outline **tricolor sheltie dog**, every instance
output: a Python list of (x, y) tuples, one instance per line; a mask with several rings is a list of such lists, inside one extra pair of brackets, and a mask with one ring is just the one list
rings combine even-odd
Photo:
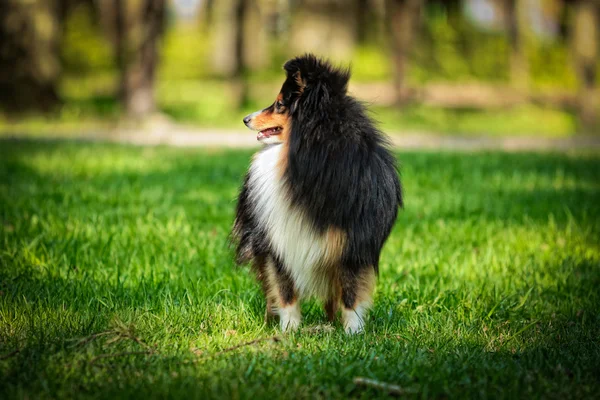
[(301, 322), (300, 299), (315, 295), (324, 301), (328, 319), (333, 320), (340, 305), (345, 332), (353, 333), (362, 332), (367, 309), (371, 306), (381, 249), (392, 228), (402, 203), (402, 194), (394, 157), (388, 149), (386, 140), (367, 115), (364, 106), (346, 93), (350, 70), (336, 68), (311, 54), (289, 60), (284, 66), (287, 77), (273, 105), (243, 118), (247, 127), (258, 132), (257, 139), (265, 145), (254, 157), (239, 195), (232, 236), (237, 246), (237, 263), (251, 262), (267, 298), (267, 315), (279, 314), (281, 330), (295, 330)]

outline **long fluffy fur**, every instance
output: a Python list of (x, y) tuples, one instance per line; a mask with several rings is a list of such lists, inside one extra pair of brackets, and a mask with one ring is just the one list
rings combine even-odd
[(377, 273), (381, 249), (393, 226), (399, 209), (403, 204), (401, 187), (394, 158), (383, 135), (368, 118), (365, 107), (347, 94), (347, 86), (350, 75), (349, 70), (333, 68), (330, 64), (309, 54), (289, 61), (283, 66), (288, 76), (281, 90), (281, 99), (287, 104), (290, 122), (289, 139), (283, 144), (267, 146), (256, 155), (239, 195), (233, 234), (237, 242), (237, 262), (242, 263), (252, 260), (256, 273), (261, 281), (268, 272), (259, 260), (271, 258), (282, 265), (283, 272), (288, 274), (300, 295), (330, 296), (341, 286), (343, 303), (349, 308), (358, 301), (356, 290), (345, 290), (344, 288), (361, 286), (357, 279), (370, 269)]
[(373, 124), (367, 115), (364, 106), (347, 94), (349, 70), (338, 70), (313, 56), (306, 56), (289, 61), (284, 68), (290, 74), (297, 68), (307, 82), (293, 118), (289, 149), (288, 166), (285, 174), (290, 192), (292, 203), (297, 204), (309, 214), (317, 229), (322, 232), (327, 227), (333, 225), (348, 233), (348, 246), (342, 258), (342, 266), (354, 270), (366, 265), (373, 266), (377, 271), (380, 251), (396, 220), (398, 207), (403, 205), (400, 184), (398, 178), (395, 159), (389, 150), (385, 137)]

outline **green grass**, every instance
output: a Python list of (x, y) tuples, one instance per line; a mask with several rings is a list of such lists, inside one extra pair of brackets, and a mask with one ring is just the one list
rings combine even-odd
[(381, 257), (381, 271), (374, 306), (364, 335), (346, 337), (338, 323), (329, 328), (319, 304), (306, 302), (301, 332), (223, 352), (251, 340), (279, 335), (275, 324), (263, 325), (264, 299), (248, 270), (235, 268), (227, 241), (238, 186), (251, 156), (250, 152), (190, 150), (60, 142), (0, 141), (0, 398), (307, 398), (373, 398), (386, 393), (353, 385), (353, 377), (362, 376), (400, 385), (409, 398), (589, 398), (600, 395), (600, 291), (600, 153), (562, 154), (452, 153), (400, 152), (407, 208), (402, 212)]

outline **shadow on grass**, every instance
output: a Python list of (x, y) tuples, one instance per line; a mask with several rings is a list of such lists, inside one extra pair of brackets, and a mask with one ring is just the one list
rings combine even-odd
[[(589, 397), (600, 390), (597, 368), (600, 359), (599, 280), (598, 265), (575, 250), (546, 264), (532, 291), (507, 286), (500, 293), (483, 281), (477, 292), (451, 270), (441, 271), (437, 280), (433, 269), (410, 271), (417, 283), (403, 281), (404, 296), (418, 298), (420, 290), (430, 293), (417, 303), (403, 303), (384, 275), (366, 335), (347, 337), (340, 330), (301, 332), (274, 344), (267, 342), (214, 356), (218, 351), (253, 338), (273, 334), (271, 327), (261, 327), (264, 302), (247, 273), (234, 271), (225, 238), (232, 219), (235, 194), (249, 160), (250, 152), (206, 152), (201, 150), (145, 149), (124, 146), (4, 141), (0, 143), (0, 189), (3, 251), (0, 256), (0, 356), (19, 348), (21, 352), (0, 362), (0, 391), (7, 398), (28, 396), (116, 398), (135, 397), (254, 398), (277, 397), (377, 397), (384, 392), (356, 387), (351, 380), (358, 375), (401, 385), (410, 397)], [(438, 153), (401, 153), (408, 203), (394, 234), (401, 235), (404, 229), (446, 221), (504, 222), (547, 229), (550, 215), (564, 228), (572, 220), (587, 232), (590, 242), (577, 251), (588, 252), (599, 233), (599, 159), (594, 156), (568, 156), (552, 154)], [(80, 346), (73, 340), (123, 325), (129, 326), (144, 344), (106, 336)], [(314, 327), (324, 321), (322, 310), (309, 303), (305, 325)], [(149, 345), (153, 354), (128, 354), (91, 363), (99, 355), (146, 351)], [(161, 230), (181, 216), (181, 222), (169, 230)], [(449, 277), (457, 283), (449, 286), (438, 278)], [(189, 349), (200, 345), (200, 356)], [(188, 247), (206, 247), (194, 253)], [(206, 233), (206, 241), (195, 240)]]
[[(582, 308), (577, 315), (567, 316), (559, 309), (545, 309), (541, 318), (533, 312), (523, 321), (507, 321), (502, 308), (491, 320), (483, 315), (472, 319), (469, 325), (453, 326), (454, 306), (442, 300), (437, 310), (420, 311), (408, 309), (389, 317), (386, 302), (376, 302), (366, 335), (347, 337), (338, 329), (333, 332), (306, 332), (287, 336), (279, 343), (263, 343), (220, 354), (219, 350), (229, 347), (217, 338), (222, 335), (218, 327), (200, 334), (215, 335), (215, 348), (194, 353), (178, 344), (191, 342), (198, 333), (185, 327), (215, 318), (205, 311), (218, 305), (207, 297), (205, 309), (192, 308), (187, 316), (170, 316), (159, 303), (166, 290), (176, 302), (185, 298), (185, 289), (167, 282), (140, 283), (125, 287), (78, 277), (41, 276), (36, 270), (21, 270), (15, 277), (0, 273), (3, 308), (28, 319), (29, 323), (9, 324), (2, 329), (3, 354), (17, 347), (19, 354), (0, 362), (2, 386), (8, 399), (22, 392), (36, 397), (43, 394), (63, 395), (67, 393), (102, 398), (119, 397), (177, 398), (181, 396), (199, 398), (296, 396), (311, 397), (382, 396), (381, 391), (356, 387), (351, 380), (358, 375), (401, 385), (409, 395), (420, 397), (457, 396), (479, 397), (484, 392), (487, 396), (526, 397), (542, 393), (579, 399), (596, 393), (600, 384), (595, 367), (600, 359), (597, 310), (598, 296), (590, 296), (591, 283), (585, 284), (585, 276), (567, 282), (561, 293), (588, 293), (578, 299)], [(132, 310), (139, 310), (128, 324), (142, 345), (126, 338), (115, 342), (118, 336), (108, 335), (80, 344), (85, 337), (115, 328), (114, 317)], [(162, 336), (159, 324), (148, 325), (147, 313), (165, 317), (160, 323), (177, 326), (171, 338)], [(553, 293), (541, 288), (547, 307), (552, 307)], [(491, 310), (496, 304), (484, 301), (479, 306), (481, 310)], [(262, 304), (253, 302), (258, 325)], [(468, 331), (486, 331), (489, 325), (489, 334), (476, 337)], [(509, 323), (514, 336), (501, 336)], [(232, 345), (246, 342), (243, 337), (230, 340)], [(432, 326), (426, 322), (433, 317), (440, 321)], [(111, 357), (95, 362), (96, 357), (104, 355)], [(113, 308), (103, 305), (107, 300), (113, 304)], [(180, 309), (173, 307), (173, 313), (180, 313)], [(308, 323), (314, 323), (314, 314)]]

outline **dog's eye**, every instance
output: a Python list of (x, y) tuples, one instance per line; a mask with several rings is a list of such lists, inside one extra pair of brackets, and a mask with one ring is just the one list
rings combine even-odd
[(276, 103), (276, 107), (278, 108), (282, 108), (283, 107), (283, 103), (281, 101), (277, 101)]

